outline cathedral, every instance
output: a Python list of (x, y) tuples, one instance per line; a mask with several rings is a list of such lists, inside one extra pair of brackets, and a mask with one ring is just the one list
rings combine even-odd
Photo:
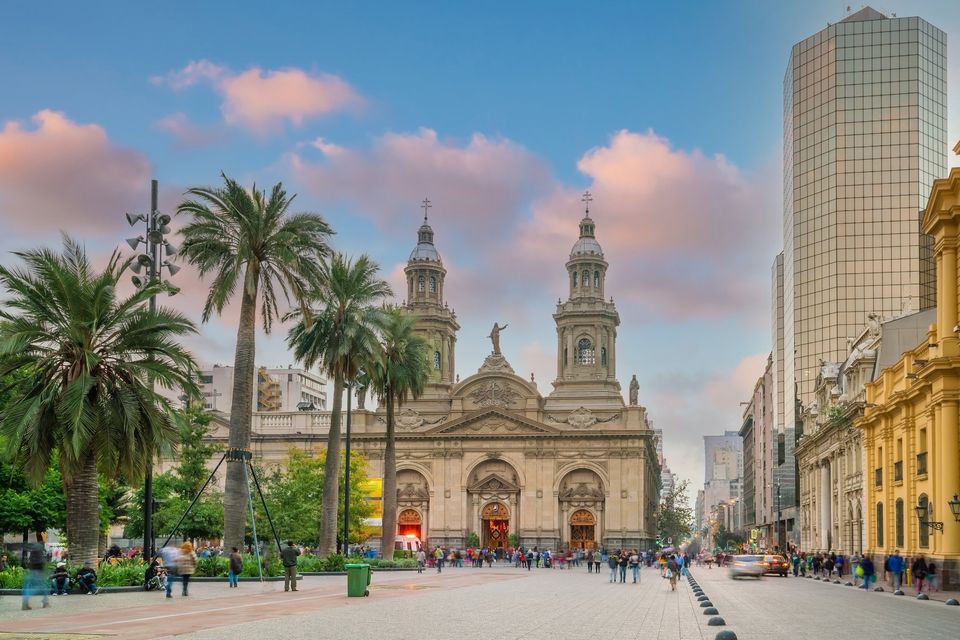
[[(460, 547), (475, 533), (485, 547), (498, 548), (518, 544), (554, 549), (607, 547), (652, 548), (655, 537), (660, 475), (654, 439), (644, 408), (638, 404), (635, 376), (625, 404), (616, 373), (616, 339), (620, 317), (611, 298), (604, 299), (608, 267), (588, 208), (564, 268), (569, 294), (553, 311), (557, 334), (556, 376), (551, 394), (542, 397), (533, 381), (517, 375), (500, 347), (500, 332), (507, 327), (495, 323), (489, 336), (493, 348), (474, 374), (460, 380), (456, 373), (457, 318), (444, 299), (445, 269), (426, 215), (406, 267), (406, 308), (417, 317), (417, 330), (428, 342), (432, 373), (422, 397), (404, 402), (396, 414), (398, 535), (415, 535), (427, 544)], [(319, 412), (306, 415), (254, 414), (252, 447), (256, 456), (269, 463), (282, 460), (292, 445), (309, 450), (323, 446), (330, 415)], [(383, 477), (385, 413), (366, 409), (362, 395), (352, 413), (352, 449), (366, 458), (371, 478)], [(213, 434), (216, 439), (227, 437), (221, 427)]]

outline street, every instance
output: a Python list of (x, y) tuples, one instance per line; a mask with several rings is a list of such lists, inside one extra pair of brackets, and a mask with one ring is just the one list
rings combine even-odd
[(718, 630), (732, 629), (740, 639), (781, 638), (847, 639), (867, 632), (874, 640), (920, 638), (927, 640), (956, 639), (960, 625), (960, 607), (871, 592), (804, 579), (769, 577), (762, 580), (730, 580), (725, 570), (700, 568), (694, 571), (699, 582), (728, 625), (712, 628), (685, 580), (681, 580), (674, 594), (656, 569), (643, 569), (640, 584), (609, 584), (606, 572), (588, 575), (584, 569), (527, 571), (502, 566), (482, 569), (460, 568), (437, 573), (375, 572), (370, 598), (347, 599), (344, 576), (305, 577), (298, 593), (283, 593), (281, 583), (244, 583), (238, 590), (228, 590), (224, 583), (199, 583), (191, 586), (191, 598), (167, 600), (155, 593), (129, 593), (51, 598), (52, 608), (20, 612), (18, 597), (0, 599), (0, 633), (0, 638), (29, 638), (31, 633), (107, 634), (125, 640), (178, 637), (196, 640), (343, 638), (454, 638), (468, 640), (494, 637), (554, 640), (593, 638), (630, 638), (668, 640), (714, 639)]

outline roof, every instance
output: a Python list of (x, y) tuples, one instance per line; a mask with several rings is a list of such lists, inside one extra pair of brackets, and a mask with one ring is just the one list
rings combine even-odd
[(936, 322), (936, 307), (932, 307), (925, 310), (891, 320), (882, 323), (882, 334), (873, 379), (877, 379), (883, 370), (896, 364), (905, 352), (913, 349), (926, 338), (930, 325)]
[(409, 257), (409, 261), (428, 261), (440, 263), (441, 259), (439, 254), (433, 242), (433, 230), (425, 220), (418, 231), (418, 242), (412, 251)]
[(889, 17), (867, 5), (865, 7), (845, 18), (840, 22), (855, 22), (887, 19)]

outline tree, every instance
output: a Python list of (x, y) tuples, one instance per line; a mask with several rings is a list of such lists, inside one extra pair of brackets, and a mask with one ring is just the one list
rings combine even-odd
[[(322, 500), (325, 486), (326, 455), (316, 455), (292, 448), (289, 452), (284, 468), (276, 467), (267, 476), (264, 483), (267, 501), (275, 527), (284, 540), (288, 539), (304, 544), (316, 544), (320, 537)], [(373, 511), (363, 486), (366, 480), (366, 463), (362, 456), (351, 455), (350, 530), (358, 533), (361, 529), (364, 521)], [(342, 490), (345, 478), (345, 465), (341, 456), (338, 487)], [(265, 517), (257, 519), (258, 531), (268, 531), (269, 524)], [(342, 530), (343, 509), (340, 505), (337, 515), (338, 531)]]
[(141, 477), (147, 460), (176, 435), (167, 400), (147, 381), (150, 376), (163, 388), (181, 388), (198, 393), (190, 373), (196, 368), (193, 358), (176, 340), (197, 330), (185, 316), (166, 308), (150, 310), (147, 300), (170, 289), (155, 279), (125, 298), (116, 289), (131, 259), (123, 260), (115, 250), (103, 271), (95, 272), (82, 246), (65, 236), (63, 253), (42, 249), (14, 253), (26, 264), (23, 268), (0, 267), (0, 283), (5, 291), (5, 305), (0, 311), (0, 376), (20, 373), (5, 391), (15, 396), (0, 412), (0, 428), (15, 462), (22, 463), (27, 478), (36, 485), (42, 482), (53, 460), (58, 461), (66, 500), (66, 531), (72, 559), (78, 563), (95, 561), (100, 527), (98, 515), (98, 467), (107, 476)]
[(661, 501), (657, 514), (658, 534), (665, 545), (669, 538), (676, 544), (691, 534), (693, 525), (693, 510), (690, 506), (687, 494), (689, 480), (683, 480), (675, 485)]
[[(177, 415), (179, 442), (176, 451), (177, 464), (172, 470), (154, 477), (154, 498), (156, 505), (154, 516), (154, 531), (164, 536), (172, 533), (173, 528), (203, 486), (209, 475), (208, 463), (212, 457), (220, 451), (220, 445), (205, 441), (211, 419), (208, 413), (198, 408), (191, 408)], [(220, 533), (224, 518), (223, 495), (212, 486), (208, 487), (180, 526), (179, 534), (189, 539), (214, 537)], [(124, 533), (129, 537), (139, 537), (143, 535), (142, 513), (137, 510), (130, 514)], [(143, 504), (142, 487), (137, 493), (137, 504)]]
[(0, 537), (7, 533), (18, 533), (22, 535), (23, 543), (27, 543), (30, 532), (35, 532), (37, 538), (48, 529), (62, 529), (65, 522), (64, 518), (65, 502), (60, 473), (55, 463), (48, 468), (41, 483), (35, 487), (30, 484), (19, 466), (4, 462), (0, 466)]
[[(179, 204), (178, 213), (191, 216), (191, 220), (181, 232), (184, 239), (181, 255), (200, 272), (201, 277), (213, 275), (202, 316), (206, 323), (214, 312), (219, 315), (234, 297), (239, 284), (240, 312), (235, 351), (233, 396), (230, 414), (229, 448), (249, 450), (252, 417), (257, 305), (260, 305), (262, 327), (269, 335), (274, 320), (278, 318), (277, 288), (287, 301), (307, 311), (308, 293), (323, 284), (322, 264), (329, 252), (328, 240), (333, 231), (320, 216), (312, 213), (287, 214), (295, 196), (288, 196), (279, 182), (269, 194), (254, 187), (249, 191), (222, 173), (224, 187), (195, 187), (186, 192), (192, 197)], [(228, 460), (224, 506), (224, 546), (241, 546), (244, 535), (246, 516), (246, 489), (243, 463)]]
[(397, 528), (397, 484), (395, 418), (395, 405), (402, 404), (410, 395), (415, 399), (422, 395), (430, 370), (426, 341), (414, 332), (416, 317), (399, 308), (393, 307), (385, 310), (380, 327), (382, 348), (378, 356), (372, 363), (369, 371), (373, 389), (386, 407), (386, 441), (384, 455), (382, 542), (381, 547), (384, 559), (392, 559)]
[(325, 487), (335, 487), (324, 492), (321, 516), (320, 553), (325, 556), (334, 553), (337, 536), (336, 516), (339, 503), (337, 480), (339, 474), (342, 398), (345, 385), (355, 380), (362, 369), (371, 363), (380, 349), (376, 333), (382, 313), (375, 305), (391, 294), (390, 286), (378, 276), (379, 266), (364, 254), (354, 262), (340, 254), (335, 254), (326, 270), (325, 287), (316, 292), (319, 309), (312, 310), (312, 324), (298, 311), (290, 316), (301, 318), (289, 331), (287, 342), (298, 360), (308, 367), (319, 365), (334, 381), (332, 410), (325, 461)]

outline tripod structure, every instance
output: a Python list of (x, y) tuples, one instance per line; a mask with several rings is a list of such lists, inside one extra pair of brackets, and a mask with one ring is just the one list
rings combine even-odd
[(226, 450), (195, 497), (180, 518), (164, 542), (164, 548), (176, 534), (178, 530), (214, 477), (224, 461), (242, 462), (244, 466), (245, 483), (248, 495), (248, 504), (255, 551), (257, 559), (259, 578), (263, 581), (262, 561), (256, 527), (254, 508), (253, 490), (250, 481), (252, 479), (272, 532), (278, 551), (283, 550), (264, 497), (256, 470), (252, 463), (252, 451), (234, 448)]

